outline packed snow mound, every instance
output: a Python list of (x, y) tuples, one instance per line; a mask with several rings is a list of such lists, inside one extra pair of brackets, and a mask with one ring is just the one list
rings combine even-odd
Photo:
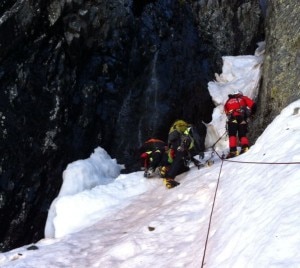
[[(96, 212), (102, 209), (103, 205), (99, 199), (95, 198), (98, 194), (94, 187), (104, 185), (111, 183), (118, 177), (123, 166), (118, 164), (117, 163), (116, 159), (112, 159), (104, 149), (100, 147), (97, 147), (88, 159), (78, 160), (69, 164), (63, 173), (63, 183), (58, 196), (52, 203), (49, 210), (45, 228), (45, 237), (60, 237), (72, 232), (78, 231), (94, 222), (92, 219), (95, 218)], [(67, 218), (71, 219), (72, 224), (66, 227), (62, 222)], [(85, 224), (80, 220), (84, 214), (85, 216)], [(71, 196), (71, 198), (66, 198), (67, 196)]]
[(61, 188), (58, 196), (72, 195), (94, 187), (98, 185), (102, 185), (110, 183), (114, 179), (119, 175), (121, 170), (124, 166), (117, 164), (116, 159), (112, 159), (104, 149), (100, 147), (97, 147), (88, 159), (82, 160), (78, 160), (74, 162), (69, 164), (66, 169), (63, 173), (63, 184)]

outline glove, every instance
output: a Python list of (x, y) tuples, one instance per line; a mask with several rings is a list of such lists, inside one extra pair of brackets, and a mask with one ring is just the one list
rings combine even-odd
[(199, 152), (199, 158), (204, 159), (204, 152)]

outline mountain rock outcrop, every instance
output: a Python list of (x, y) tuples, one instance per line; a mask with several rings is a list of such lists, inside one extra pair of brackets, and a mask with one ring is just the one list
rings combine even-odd
[(299, 1), (292, 0), (288, 2), (282, 1), (269, 1), (268, 6), (265, 23), (266, 44), (266, 48), (261, 89), (258, 102), (258, 115), (254, 123), (254, 129), (256, 129), (253, 136), (258, 137), (266, 126), (280, 113), (282, 109), (292, 102), (300, 98), (300, 23), (299, 16), (300, 8)]

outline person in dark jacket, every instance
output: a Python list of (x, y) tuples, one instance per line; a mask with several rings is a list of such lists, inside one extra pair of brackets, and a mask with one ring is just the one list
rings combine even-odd
[(192, 132), (193, 128), (191, 124), (189, 124), (182, 120), (177, 120), (172, 126), (169, 132), (168, 137), (168, 147), (173, 153), (173, 157), (172, 162), (169, 168), (165, 174), (164, 183), (167, 188), (171, 188), (175, 187), (180, 184), (176, 180), (175, 182), (175, 177), (180, 174), (189, 170), (189, 165), (188, 167), (187, 162), (192, 161), (196, 166), (200, 165), (200, 161), (194, 158), (198, 153), (201, 158), (205, 157), (204, 156), (204, 152), (199, 152), (196, 150), (195, 141)]
[(144, 142), (140, 149), (140, 155), (141, 161), (142, 166), (145, 171), (144, 173), (144, 177), (148, 178), (152, 177), (155, 173), (156, 168), (160, 166), (164, 155), (166, 151), (167, 144), (163, 141), (159, 139), (153, 138), (151, 138)]
[[(237, 156), (241, 153), (245, 153), (249, 148), (249, 141), (247, 137), (248, 127), (248, 118), (255, 113), (256, 109), (256, 105), (254, 101), (250, 98), (241, 94), (243, 93), (239, 91), (227, 96), (229, 97), (224, 106), (224, 111), (227, 117), (227, 128), (229, 139), (229, 153), (226, 158), (231, 158)], [(241, 151), (240, 152), (237, 150), (238, 140), (241, 147)]]

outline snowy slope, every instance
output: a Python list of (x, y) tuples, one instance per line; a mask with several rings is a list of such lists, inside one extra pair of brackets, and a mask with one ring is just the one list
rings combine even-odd
[[(222, 161), (216, 157), (213, 166), (198, 170), (194, 167), (188, 172), (179, 176), (180, 186), (170, 190), (163, 186), (161, 179), (144, 179), (141, 172), (121, 176), (109, 187), (115, 187), (115, 192), (123, 202), (122, 206), (108, 207), (104, 217), (90, 227), (61, 238), (40, 240), (36, 245), (39, 250), (28, 250), (24, 247), (0, 255), (0, 267), (155, 267), (201, 267), (204, 251), (206, 267), (300, 267), (300, 239), (299, 226), (300, 182), (299, 178), (300, 162), (300, 100), (287, 107), (282, 113), (266, 130), (253, 147), (247, 153), (231, 160), (237, 162)], [(218, 179), (219, 183), (208, 240), (206, 238), (213, 201)], [(121, 196), (122, 190), (128, 192), (143, 189), (139, 194), (133, 195)], [(281, 164), (266, 164), (270, 162), (280, 162)], [(206, 152), (206, 159), (210, 156), (210, 152)], [(241, 161), (261, 163), (241, 163)]]

